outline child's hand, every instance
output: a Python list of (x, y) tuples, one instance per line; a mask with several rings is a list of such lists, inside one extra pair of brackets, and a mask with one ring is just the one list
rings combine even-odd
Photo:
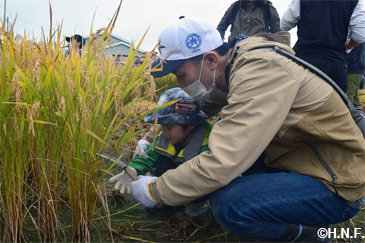
[(146, 157), (148, 156), (145, 151), (149, 148), (149, 144), (151, 144), (147, 141), (145, 140), (139, 140), (136, 147), (135, 151), (133, 155), (133, 159), (137, 157)]
[[(117, 190), (120, 190), (120, 194), (124, 194), (127, 189), (128, 194), (129, 193), (131, 192), (130, 184), (132, 181), (132, 180), (128, 174), (123, 171), (123, 172), (114, 176), (109, 179), (110, 182), (114, 182), (117, 181), (117, 182), (114, 188)], [(130, 168), (132, 173), (134, 173), (137, 178), (137, 171), (132, 167), (128, 167)]]

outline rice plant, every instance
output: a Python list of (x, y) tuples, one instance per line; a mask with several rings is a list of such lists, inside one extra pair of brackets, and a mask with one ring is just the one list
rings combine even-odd
[(16, 57), (16, 46), (12, 43), (6, 40), (10, 38), (14, 39), (13, 35), (5, 33), (3, 27), (1, 35), (1, 51), (2, 55), (1, 62), (2, 69), (1, 73), (0, 94), (0, 139), (1, 149), (0, 153), (1, 169), (1, 210), (4, 221), (4, 239), (17, 241), (24, 239), (23, 226), (26, 214), (26, 183), (28, 171), (27, 169), (29, 162), (29, 154), (28, 146), (31, 140), (30, 131), (30, 124), (27, 120), (34, 119), (30, 117), (32, 113), (31, 107), (24, 105), (9, 106), (7, 103), (11, 102), (16, 103), (17, 98), (19, 101), (22, 90), (21, 86), (16, 83), (19, 76), (15, 75), (15, 68), (14, 61)]
[[(26, 241), (25, 224), (32, 224), (40, 241), (56, 241), (67, 236), (61, 223), (59, 207), (61, 202), (71, 209), (73, 240), (91, 242), (92, 219), (99, 199), (99, 187), (104, 175), (102, 161), (96, 154), (106, 150), (113, 151), (138, 133), (136, 119), (145, 111), (140, 104), (149, 103), (153, 97), (154, 87), (151, 83), (151, 78), (145, 72), (146, 67), (150, 61), (152, 53), (147, 53), (141, 66), (135, 66), (136, 55), (143, 38), (135, 48), (132, 42), (128, 60), (123, 68), (113, 65), (113, 59), (96, 53), (104, 50), (107, 43), (96, 39), (98, 32), (90, 31), (90, 40), (80, 57), (75, 51), (66, 56), (63, 51), (65, 43), (61, 35), (61, 25), (55, 33), (51, 31), (38, 42), (27, 38), (26, 32), (23, 36), (14, 36), (11, 31), (7, 34), (3, 20), (0, 43), (1, 54), (0, 111), (0, 189), (1, 215), (4, 227), (3, 241)], [(121, 5), (120, 4), (110, 23), (103, 31), (101, 39), (111, 34)], [(116, 132), (121, 134), (111, 148), (109, 141)], [(50, 15), (52, 20), (52, 11), (50, 5)]]
[(157, 78), (154, 80), (156, 85), (156, 97), (159, 97), (163, 92), (167, 90), (178, 86), (177, 81), (175, 75), (171, 74), (170, 74), (163, 77)]

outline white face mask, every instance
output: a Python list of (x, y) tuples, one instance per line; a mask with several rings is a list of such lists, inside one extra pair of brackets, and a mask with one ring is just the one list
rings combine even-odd
[(204, 57), (203, 57), (202, 61), (201, 68), (199, 76), (199, 79), (195, 81), (191, 84), (183, 88), (182, 88), (189, 96), (195, 100), (198, 100), (203, 101), (209, 98), (210, 95), (216, 91), (215, 78), (215, 70), (214, 68), (213, 77), (213, 83), (212, 87), (208, 92), (205, 87), (200, 81), (202, 72)]

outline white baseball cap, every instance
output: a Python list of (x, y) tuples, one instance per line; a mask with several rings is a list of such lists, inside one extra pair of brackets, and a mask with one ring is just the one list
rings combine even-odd
[[(157, 77), (162, 77), (172, 72), (188, 59), (200, 55), (217, 48), (223, 44), (221, 36), (214, 26), (204, 19), (199, 17), (192, 17), (186, 18), (182, 16), (180, 19), (171, 23), (164, 28), (160, 34), (158, 46), (160, 60), (159, 58), (152, 64), (152, 68), (162, 68), (162, 71), (151, 72), (152, 76)], [(161, 61), (163, 62), (161, 66)]]

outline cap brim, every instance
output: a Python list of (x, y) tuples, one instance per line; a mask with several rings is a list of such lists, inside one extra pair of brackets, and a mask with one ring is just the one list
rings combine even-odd
[(186, 60), (164, 60), (162, 65), (160, 59), (157, 59), (156, 61), (152, 63), (151, 68), (151, 69), (155, 69), (157, 68), (161, 69), (162, 67), (162, 71), (151, 71), (151, 75), (154, 77), (162, 77), (170, 73), (171, 73), (186, 61)]
[[(159, 115), (157, 123), (162, 125), (181, 124), (179, 125), (186, 124), (199, 124), (209, 117), (204, 113), (200, 113), (198, 114), (185, 115), (181, 114), (173, 114)], [(154, 124), (156, 120), (156, 115), (153, 113), (146, 116), (145, 117), (145, 122)]]

